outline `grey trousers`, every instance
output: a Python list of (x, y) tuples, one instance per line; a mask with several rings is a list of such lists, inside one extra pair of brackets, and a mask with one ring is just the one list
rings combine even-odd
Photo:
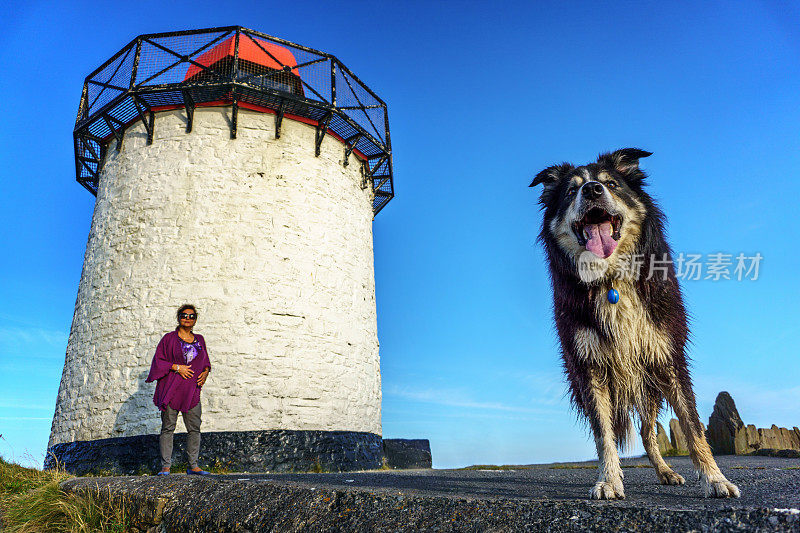
[[(199, 401), (196, 406), (188, 411), (182, 413), (184, 424), (188, 432), (187, 439), (187, 450), (189, 469), (193, 469), (198, 467), (198, 462), (200, 442), (201, 410), (201, 404)], [(179, 411), (167, 406), (166, 410), (161, 412), (162, 426), (160, 436), (160, 448), (162, 469), (170, 468), (173, 448), (173, 437)]]

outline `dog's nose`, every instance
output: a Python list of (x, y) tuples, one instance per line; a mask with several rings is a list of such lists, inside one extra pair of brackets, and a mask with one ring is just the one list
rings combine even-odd
[(589, 199), (596, 199), (600, 197), (603, 193), (603, 187), (601, 183), (597, 182), (587, 182), (583, 187), (582, 194)]

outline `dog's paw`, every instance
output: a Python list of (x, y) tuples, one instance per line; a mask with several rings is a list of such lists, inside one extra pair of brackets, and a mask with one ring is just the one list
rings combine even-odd
[(685, 485), (685, 480), (682, 476), (671, 470), (665, 470), (657, 473), (660, 483), (664, 485)]
[(599, 481), (594, 485), (590, 491), (590, 495), (591, 499), (600, 500), (604, 500), (625, 499), (625, 496), (623, 486), (621, 482), (617, 483), (612, 483), (603, 481)]
[(730, 482), (723, 476), (720, 474), (716, 476), (707, 476), (701, 474), (700, 479), (705, 498), (717, 498), (740, 497), (740, 492), (737, 486)]

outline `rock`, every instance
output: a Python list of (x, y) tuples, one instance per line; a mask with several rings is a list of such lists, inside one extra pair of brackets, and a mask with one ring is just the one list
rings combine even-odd
[(727, 392), (721, 392), (718, 396), (709, 423), (708, 437), (713, 453), (718, 454), (734, 453), (738, 455), (752, 454), (757, 455), (769, 455), (793, 457), (800, 452), (800, 430), (796, 426), (791, 429), (779, 427), (773, 424), (770, 428), (757, 428), (751, 424), (745, 426), (741, 420), (731, 397)]
[(719, 455), (730, 455), (735, 453), (735, 444), (736, 432), (744, 426), (734, 402), (732, 398), (728, 392), (723, 391), (718, 394), (709, 422), (707, 437), (713, 453)]
[(760, 448), (768, 448), (777, 450), (800, 449), (800, 440), (794, 430), (789, 430), (785, 428), (781, 428), (773, 424), (770, 428), (762, 428), (758, 429)]
[(664, 427), (660, 422), (656, 422), (656, 439), (660, 453), (663, 455), (667, 453), (672, 447)]
[(754, 425), (751, 424), (737, 429), (734, 442), (735, 454), (740, 455), (750, 454), (756, 451), (760, 448), (759, 437), (758, 431)]
[(688, 446), (686, 438), (681, 429), (678, 419), (672, 418), (669, 423), (670, 431), (670, 440), (672, 448), (679, 452), (683, 451), (684, 452), (688, 450)]
[(800, 458), (800, 450), (784, 449), (779, 449), (781, 450), (766, 448), (762, 448), (752, 453), (751, 455), (760, 456), (780, 457), (787, 458)]
[(385, 464), (391, 468), (396, 469), (432, 468), (432, 456), (428, 439), (383, 439), (383, 448)]

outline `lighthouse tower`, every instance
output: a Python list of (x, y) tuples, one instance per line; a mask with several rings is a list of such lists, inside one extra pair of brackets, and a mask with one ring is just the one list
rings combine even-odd
[[(96, 197), (45, 466), (59, 462), (75, 473), (104, 470), (134, 472), (156, 467), (160, 418), (152, 400), (155, 383), (144, 383), (158, 340), (176, 326), (175, 310), (184, 303), (196, 304), (199, 315), (195, 330), (205, 336), (213, 369), (203, 390), (201, 464), (252, 470), (302, 470), (319, 466), (328, 470), (377, 468), (381, 461), (381, 388), (374, 288), (372, 219), (393, 196), (391, 152), (386, 104), (334, 56), (238, 26), (138, 36), (85, 79), (74, 134), (77, 181)], [(174, 461), (183, 461), (179, 423)]]

